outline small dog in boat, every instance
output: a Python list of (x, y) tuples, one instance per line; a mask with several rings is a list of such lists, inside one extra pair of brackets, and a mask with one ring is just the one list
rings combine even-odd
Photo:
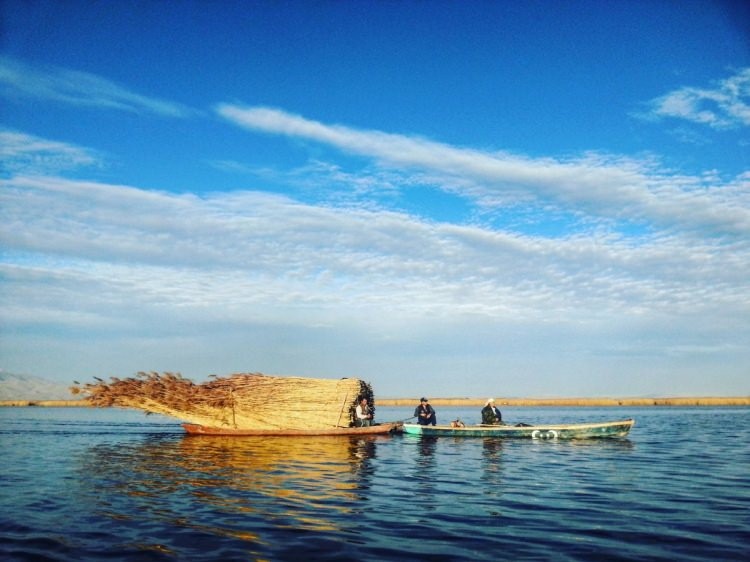
[(461, 419), (457, 419), (452, 421), (451, 420), (450, 424), (452, 428), (460, 428), (465, 427), (465, 423), (460, 420)]

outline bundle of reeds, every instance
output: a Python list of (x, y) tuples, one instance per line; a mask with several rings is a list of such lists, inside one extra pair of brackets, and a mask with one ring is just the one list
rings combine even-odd
[(109, 383), (97, 378), (97, 382), (70, 388), (74, 394), (83, 393), (94, 406), (120, 406), (140, 409), (147, 412), (171, 416), (186, 422), (217, 428), (254, 429), (324, 429), (338, 427), (350, 427), (353, 423), (355, 408), (360, 398), (365, 397), (374, 408), (374, 399), (371, 386), (360, 379), (344, 378), (339, 380), (268, 376), (258, 373), (233, 375), (196, 384), (177, 373), (138, 372), (137, 376), (123, 379), (112, 377)]

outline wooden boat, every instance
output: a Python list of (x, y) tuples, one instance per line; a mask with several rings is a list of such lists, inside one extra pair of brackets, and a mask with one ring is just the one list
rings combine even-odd
[(340, 427), (305, 429), (286, 429), (282, 428), (274, 429), (241, 429), (209, 427), (196, 424), (186, 423), (182, 424), (187, 433), (193, 435), (232, 436), (341, 436), (374, 435), (394, 433), (400, 431), (403, 422), (390, 422), (388, 423), (377, 424), (367, 427)]
[(416, 424), (403, 424), (403, 432), (407, 434), (429, 436), (472, 437), (525, 438), (536, 440), (543, 439), (573, 439), (614, 438), (626, 436), (635, 422), (632, 418), (627, 420), (593, 423), (559, 424), (551, 424), (524, 426), (504, 425), (469, 425), (462, 427), (455, 427), (448, 425), (425, 426)]

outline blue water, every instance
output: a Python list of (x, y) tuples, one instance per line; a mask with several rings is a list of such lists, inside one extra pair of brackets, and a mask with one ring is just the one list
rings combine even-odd
[[(628, 439), (574, 442), (400, 436), (295, 438), (240, 438), (185, 436), (177, 421), (126, 409), (0, 408), (0, 560), (199, 560), (368, 560), (480, 561), (484, 560), (747, 560), (750, 540), (750, 408), (504, 408), (506, 421), (545, 422), (598, 421), (635, 417), (636, 423)], [(459, 417), (470, 423), (479, 420), (475, 409), (438, 408), (439, 422)], [(408, 418), (412, 408), (379, 408), (376, 415), (382, 421)]]

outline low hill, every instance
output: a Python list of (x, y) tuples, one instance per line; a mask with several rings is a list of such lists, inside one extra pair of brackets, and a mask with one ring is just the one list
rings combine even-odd
[(74, 398), (68, 388), (72, 385), (52, 381), (31, 375), (21, 375), (0, 371), (0, 401), (39, 400), (70, 400)]

